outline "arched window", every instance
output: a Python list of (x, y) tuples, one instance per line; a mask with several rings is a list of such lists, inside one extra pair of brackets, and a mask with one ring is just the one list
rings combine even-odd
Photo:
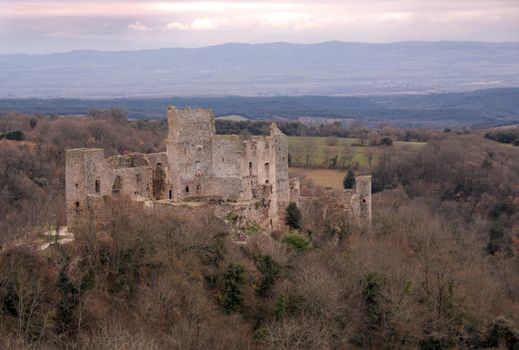
[(121, 192), (123, 183), (122, 179), (118, 174), (115, 178), (112, 188), (112, 193), (114, 194), (118, 194)]
[(166, 175), (161, 163), (157, 163), (155, 169), (153, 173), (153, 197), (156, 201), (162, 198), (162, 195), (165, 189), (165, 175)]

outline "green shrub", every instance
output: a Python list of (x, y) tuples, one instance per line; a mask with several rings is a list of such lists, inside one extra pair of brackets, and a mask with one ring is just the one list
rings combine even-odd
[(267, 255), (262, 255), (257, 259), (256, 264), (259, 271), (263, 276), (260, 284), (257, 289), (257, 293), (261, 296), (266, 296), (271, 289), (274, 284), (276, 279), (280, 272), (280, 268), (278, 264), (273, 260), (271, 256)]
[(389, 136), (385, 136), (381, 138), (380, 145), (385, 146), (391, 146), (393, 144), (393, 140)]
[(420, 350), (444, 350), (451, 349), (455, 344), (452, 338), (443, 335), (437, 334), (430, 334), (420, 341)]
[(256, 235), (257, 233), (261, 231), (261, 227), (259, 225), (255, 224), (252, 224), (245, 226), (242, 231), (248, 237)]
[(489, 254), (494, 254), (497, 252), (502, 250), (502, 245), (504, 242), (505, 232), (504, 227), (499, 224), (494, 222), (491, 226), (489, 230), (489, 238), (487, 246), (487, 250)]
[(511, 216), (515, 211), (513, 203), (509, 200), (508, 199), (506, 200), (500, 201), (496, 203), (489, 213), (489, 218), (493, 219), (497, 219), (498, 218), (502, 215)]
[(275, 302), (274, 313), (275, 319), (279, 321), (281, 320), (285, 317), (287, 306), (287, 298), (283, 295), (279, 295)]
[(515, 327), (513, 322), (502, 317), (500, 317), (493, 321), (490, 327), (488, 336), (487, 341), (486, 347), (498, 347), (501, 343), (505, 343), (508, 349), (512, 349), (514, 350), (519, 349), (519, 331)]
[(32, 117), (29, 122), (29, 125), (31, 129), (33, 129), (37, 126), (38, 122), (38, 119), (36, 117)]
[(225, 219), (231, 222), (236, 223), (240, 217), (236, 212), (231, 212), (225, 216)]
[(244, 300), (244, 290), (246, 279), (245, 269), (242, 265), (234, 263), (230, 263), (223, 277), (224, 283), (223, 306), (226, 313), (229, 314), (236, 312), (242, 305)]
[(5, 134), (5, 138), (9, 140), (20, 141), (26, 140), (25, 139), (25, 135), (22, 131), (18, 130), (14, 130), (16, 131), (9, 132)]
[(301, 252), (309, 250), (312, 248), (311, 242), (305, 237), (300, 234), (296, 233), (291, 233), (284, 235), (281, 242), (285, 243), (294, 249)]
[(491, 132), (486, 133), (485, 136), (486, 138), (502, 143), (508, 144), (512, 144), (516, 145), (516, 143), (519, 139), (519, 128), (512, 128), (510, 129), (502, 130)]
[(379, 303), (380, 294), (383, 286), (383, 281), (381, 277), (378, 273), (374, 272), (369, 272), (366, 276), (364, 280), (362, 292), (365, 304), (367, 315), (372, 325), (379, 324), (382, 314)]
[(301, 223), (302, 217), (300, 209), (298, 208), (296, 203), (291, 202), (287, 207), (286, 212), (285, 220), (285, 224), (292, 229), (297, 230), (301, 228)]
[(325, 226), (324, 231), (323, 231), (326, 236), (331, 239), (332, 238), (337, 238), (340, 240), (338, 241), (343, 241), (348, 238), (351, 232), (351, 228), (350, 227), (347, 223), (343, 223), (339, 226), (333, 226), (328, 223)]

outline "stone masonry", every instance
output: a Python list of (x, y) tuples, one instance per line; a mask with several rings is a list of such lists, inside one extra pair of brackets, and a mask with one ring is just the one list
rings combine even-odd
[(67, 219), (70, 225), (76, 216), (86, 210), (94, 210), (98, 204), (110, 198), (119, 197), (142, 203), (145, 208), (170, 207), (179, 210), (190, 208), (212, 212), (217, 216), (238, 215), (268, 231), (284, 229), (285, 209), (290, 202), (296, 202), (304, 211), (316, 206), (322, 218), (340, 215), (363, 223), (371, 223), (371, 176), (357, 177), (357, 189), (346, 191), (338, 197), (300, 197), (298, 178), (290, 179), (288, 169), (288, 138), (272, 123), (269, 135), (246, 138), (216, 135), (213, 112), (203, 109), (180, 109), (170, 106), (167, 114), (169, 132), (166, 141), (166, 152), (153, 154), (139, 154), (121, 155), (105, 158), (103, 149), (69, 149), (66, 154), (66, 189)]

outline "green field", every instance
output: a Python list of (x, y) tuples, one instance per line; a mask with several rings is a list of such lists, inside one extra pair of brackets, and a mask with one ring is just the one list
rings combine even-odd
[[(290, 166), (296, 168), (315, 168), (326, 169), (330, 168), (345, 169), (352, 164), (357, 164), (361, 167), (366, 168), (371, 168), (377, 161), (380, 155), (388, 146), (370, 146), (367, 140), (363, 140), (355, 138), (336, 138), (336, 145), (329, 145), (329, 137), (308, 137), (288, 136), (289, 144)], [(400, 153), (412, 152), (427, 144), (423, 142), (412, 142), (395, 141), (391, 147)], [(226, 139), (233, 139), (237, 135), (218, 135), (219, 138)], [(336, 156), (335, 167), (331, 164)], [(309, 155), (309, 163), (306, 162), (307, 155)]]
[[(371, 166), (375, 163), (384, 146), (375, 146), (361, 145), (361, 140), (352, 138), (337, 138), (337, 143), (334, 145), (329, 145), (329, 138), (325, 137), (289, 137), (289, 151), (291, 159), (291, 166), (296, 167), (303, 167), (328, 168), (333, 158), (337, 156), (336, 163), (336, 167), (342, 168), (350, 164), (358, 163), (361, 166)], [(426, 144), (419, 142), (402, 142), (398, 141), (393, 143), (393, 147), (400, 151), (410, 151)], [(309, 154), (309, 164), (306, 164), (306, 158)]]

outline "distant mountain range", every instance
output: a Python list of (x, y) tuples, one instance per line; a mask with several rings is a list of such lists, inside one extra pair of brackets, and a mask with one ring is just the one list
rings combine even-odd
[[(277, 96), (319, 95), (336, 96), (411, 94), (463, 92), (481, 89), (519, 86), (519, 43), (439, 42), (409, 42), (382, 44), (329, 42), (321, 44), (307, 45), (280, 43), (251, 45), (247, 44), (231, 44), (202, 48), (185, 49), (181, 48), (117, 52), (83, 51), (45, 55), (0, 55), (0, 98), (104, 98), (127, 97), (204, 96)], [(408, 97), (409, 106), (428, 108), (429, 99)], [(389, 106), (393, 103), (389, 96), (368, 101)], [(480, 100), (482, 108), (493, 107)]]
[(354, 120), (361, 122), (367, 126), (375, 126), (381, 123), (388, 123), (403, 127), (431, 127), (435, 128), (472, 126), (479, 127), (487, 127), (519, 123), (519, 88), (504, 88), (483, 90), (471, 92), (416, 95), (387, 95), (346, 97), (317, 96), (241, 97), (237, 96), (217, 97), (126, 98), (120, 99), (0, 99), (0, 113), (14, 111), (25, 113), (37, 113), (51, 115), (78, 115), (87, 114), (91, 109), (98, 108), (117, 107), (127, 109), (130, 118), (137, 119), (164, 118), (168, 103), (181, 107), (189, 106), (209, 108), (215, 111), (216, 116), (239, 115), (251, 119), (273, 119), (278, 118), (295, 119), (303, 117), (316, 118), (332, 118)]

